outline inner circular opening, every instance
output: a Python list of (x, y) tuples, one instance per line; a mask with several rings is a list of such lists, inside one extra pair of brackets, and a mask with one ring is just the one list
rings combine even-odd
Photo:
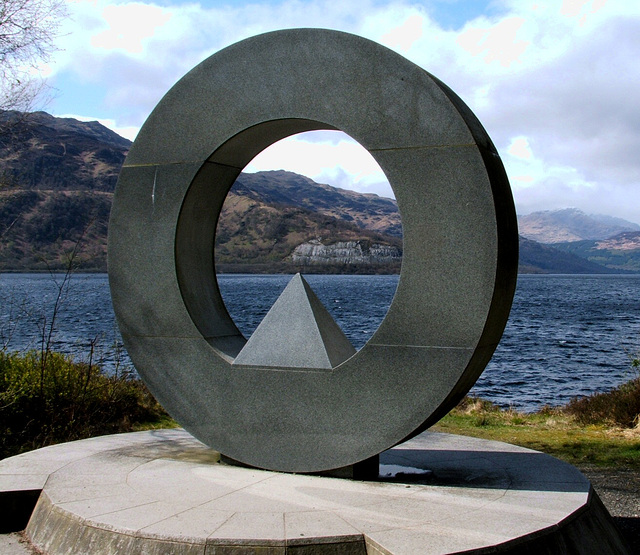
[(217, 226), (215, 248), (215, 264), (221, 295), (232, 319), (246, 338), (250, 337), (296, 273), (300, 272), (354, 347), (359, 350), (377, 329), (386, 314), (396, 289), (402, 256), (402, 225), (392, 189), (381, 168), (367, 150), (344, 132), (331, 130), (302, 132), (278, 141), (257, 155), (236, 179), (225, 200)]
[[(322, 368), (333, 368), (348, 358), (371, 337), (384, 318), (397, 286), (402, 254), (401, 221), (395, 201), (375, 193), (392, 190), (381, 169), (366, 150), (352, 139), (326, 123), (303, 119), (284, 119), (268, 121), (242, 131), (217, 148), (196, 174), (184, 198), (176, 227), (175, 252), (177, 279), (185, 306), (202, 337), (229, 363), (261, 365), (253, 361), (245, 362), (247, 351), (261, 354), (287, 342), (280, 330), (297, 330), (302, 351), (306, 348), (305, 328), (292, 325), (285, 315), (285, 325), (270, 326), (265, 348), (249, 348), (261, 335), (253, 331), (290, 280), (296, 283), (317, 322), (329, 323), (319, 327), (323, 346), (340, 352)], [(295, 146), (319, 153), (319, 149), (336, 152), (345, 151), (346, 166), (335, 161), (326, 164), (326, 174), (306, 176), (291, 170), (288, 161), (304, 162), (304, 157), (290, 150)], [(364, 157), (381, 179), (370, 181), (369, 188), (379, 187), (377, 192), (367, 191), (366, 172), (354, 172), (352, 163)], [(272, 363), (265, 366), (320, 368), (303, 362)], [(286, 155), (275, 163), (271, 155), (278, 149)], [(293, 317), (298, 315), (297, 301), (290, 303)], [(291, 278), (298, 273), (306, 275), (308, 282), (301, 278)], [(322, 181), (337, 181), (341, 187)], [(321, 130), (319, 134), (297, 134)]]

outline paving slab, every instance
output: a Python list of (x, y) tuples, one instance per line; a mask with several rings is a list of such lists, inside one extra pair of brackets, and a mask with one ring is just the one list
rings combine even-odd
[(34, 475), (29, 473), (31, 462), (40, 474), (47, 469), (40, 496), (25, 533), (37, 548), (52, 554), (141, 552), (186, 554), (273, 553), (391, 554), (395, 555), (502, 552), (507, 553), (561, 553), (570, 544), (580, 553), (626, 553), (625, 547), (587, 479), (572, 466), (538, 452), (498, 442), (427, 432), (379, 455), (385, 468), (426, 472), (366, 481), (274, 472), (234, 466), (221, 462), (219, 455), (181, 429), (109, 436), (64, 444), (0, 461), (0, 494), (19, 495), (21, 491), (33, 491)]
[(11, 534), (0, 534), (0, 552), (4, 555), (32, 555), (37, 552), (26, 543), (24, 538), (19, 533), (13, 533)]

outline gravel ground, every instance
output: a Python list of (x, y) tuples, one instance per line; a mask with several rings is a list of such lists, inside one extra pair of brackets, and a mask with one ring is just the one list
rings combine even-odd
[[(580, 467), (581, 471), (591, 482), (598, 495), (608, 510), (630, 547), (632, 555), (640, 555), (640, 471), (625, 469), (606, 469), (595, 467)], [(33, 555), (39, 552), (31, 548), (20, 533), (13, 534), (0, 534), (0, 555)]]
[(627, 469), (610, 469), (594, 467), (580, 467), (581, 472), (589, 479), (598, 495), (612, 516), (617, 526), (631, 548), (631, 554), (640, 555), (640, 471)]

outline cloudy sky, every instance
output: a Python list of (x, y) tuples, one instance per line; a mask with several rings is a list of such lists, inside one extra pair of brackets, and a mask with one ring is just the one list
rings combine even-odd
[[(518, 213), (575, 206), (587, 212), (616, 215), (640, 224), (640, 2), (633, 0), (395, 0), (267, 0), (141, 1), (68, 0), (70, 15), (59, 43), (61, 50), (43, 71), (58, 92), (46, 110), (55, 115), (98, 120), (131, 140), (162, 95), (192, 67), (221, 48), (258, 33), (291, 27), (322, 27), (356, 33), (395, 50), (447, 83), (477, 114), (499, 150), (511, 181)], [(247, 169), (284, 169), (299, 172), (323, 183), (391, 196), (387, 182), (366, 151), (343, 134), (321, 132), (291, 138), (264, 151)]]

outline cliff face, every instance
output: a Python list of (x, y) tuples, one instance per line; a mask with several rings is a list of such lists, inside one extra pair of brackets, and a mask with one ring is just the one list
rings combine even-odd
[(402, 250), (395, 246), (372, 243), (368, 241), (355, 241), (337, 242), (333, 244), (326, 245), (316, 239), (298, 245), (293, 251), (291, 255), (292, 262), (297, 265), (307, 266), (333, 264), (360, 264), (364, 265), (387, 264), (400, 262), (402, 258)]

